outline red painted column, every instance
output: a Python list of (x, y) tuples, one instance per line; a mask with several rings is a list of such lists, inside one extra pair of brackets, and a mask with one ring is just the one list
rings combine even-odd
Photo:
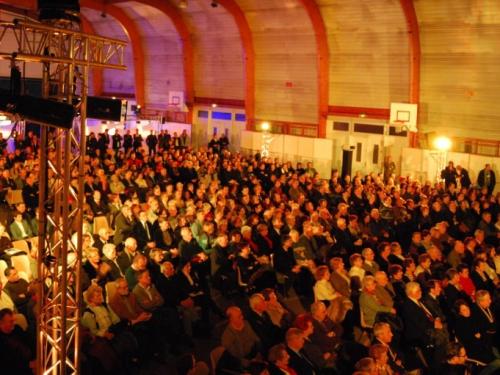
[[(188, 115), (188, 122), (192, 124), (194, 101), (194, 57), (193, 46), (189, 30), (182, 17), (182, 15), (178, 8), (174, 6), (167, 1), (163, 0), (134, 0), (142, 4), (148, 5), (159, 10), (160, 11), (171, 20), (182, 42), (183, 64), (184, 75), (185, 97), (186, 104), (189, 110)], [(114, 3), (125, 2), (129, 0), (112, 0)], [(112, 1), (107, 0), (108, 3)]]
[(245, 101), (246, 123), (247, 130), (251, 130), (254, 129), (255, 117), (255, 53), (251, 31), (247, 20), (243, 12), (236, 2), (235, 0), (218, 0), (218, 3), (226, 9), (233, 17), (238, 27), (245, 56)]
[[(413, 2), (412, 0), (400, 0), (401, 5), (407, 22), (410, 51), (410, 103), (419, 104), (420, 90), (420, 72), (421, 50), (419, 34), (419, 26)], [(418, 147), (418, 133), (410, 132), (410, 147)]]
[(318, 138), (326, 138), (326, 126), (328, 113), (329, 97), (329, 52), (327, 36), (325, 24), (317, 4), (314, 0), (300, 0), (309, 15), (314, 31), (316, 40), (317, 52), (318, 86)]

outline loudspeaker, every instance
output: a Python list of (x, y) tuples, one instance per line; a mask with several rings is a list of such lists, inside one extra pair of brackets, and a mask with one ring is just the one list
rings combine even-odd
[(39, 124), (58, 127), (68, 129), (72, 128), (75, 111), (73, 105), (46, 99), (30, 96), (13, 96), (2, 91), (0, 94), (0, 110), (11, 114), (18, 115), (27, 121), (31, 121)]
[(89, 96), (87, 99), (87, 117), (97, 119), (111, 121), (124, 121), (126, 115), (127, 101), (118, 99), (112, 99), (100, 97)]
[(38, 0), (39, 20), (66, 20), (79, 22), (79, 18), (80, 10), (79, 0)]
[(17, 99), (17, 103), (15, 111), (18, 114), (26, 120), (35, 122), (41, 124), (63, 128), (67, 129), (71, 129), (73, 124), (73, 120), (75, 116), (75, 108), (70, 104), (64, 103), (46, 99), (29, 96), (19, 96)]
[(352, 169), (353, 151), (351, 150), (343, 150), (342, 155), (342, 178), (346, 176), (347, 175), (352, 175)]

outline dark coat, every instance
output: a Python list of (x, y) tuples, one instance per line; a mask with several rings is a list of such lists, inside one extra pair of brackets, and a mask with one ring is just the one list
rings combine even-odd
[(290, 357), (289, 362), (289, 367), (295, 370), (297, 374), (304, 375), (312, 375), (316, 374), (316, 370), (312, 362), (306, 356), (303, 352), (299, 355), (291, 349), (287, 347), (287, 351)]
[(402, 317), (404, 321), (404, 336), (409, 344), (421, 347), (425, 347), (431, 343), (431, 332), (434, 328), (433, 322), (428, 318), (423, 310), (416, 303), (409, 299), (406, 299), (403, 304), (402, 309)]

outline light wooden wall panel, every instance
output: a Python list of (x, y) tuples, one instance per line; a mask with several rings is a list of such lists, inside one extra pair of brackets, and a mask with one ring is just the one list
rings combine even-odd
[(419, 22), (422, 50), (421, 73), (421, 94), (420, 125), (423, 132), (445, 133), (452, 136), (493, 139), (500, 139), (499, 93), (500, 89), (500, 2), (495, 0), (460, 0), (448, 1), (416, 0), (415, 5)]
[(330, 54), (330, 105), (362, 107), (388, 108), (391, 102), (407, 102), (409, 98), (409, 47), (406, 21), (399, 0), (317, 0), (327, 29)]
[(82, 8), (82, 12), (89, 21), (91, 22), (96, 34), (108, 37), (127, 41), (128, 43), (125, 49), (124, 58), (124, 63), (129, 68), (125, 71), (117, 71), (106, 69), (103, 72), (103, 91), (105, 92), (112, 93), (135, 94), (134, 67), (132, 48), (129, 39), (121, 25), (111, 16), (101, 17), (101, 12), (86, 8)]
[[(252, 31), (256, 57), (256, 110), (256, 118), (305, 123), (318, 124), (318, 96), (316, 43), (310, 18), (298, 0), (237, 0), (244, 12)], [(291, 82), (291, 87), (287, 87), (287, 82)]]
[(245, 87), (244, 66), (242, 45), (238, 29), (231, 15), (221, 6), (214, 8), (210, 7), (210, 1), (200, 0), (189, 0), (187, 9), (183, 10), (187, 24), (192, 34), (194, 53), (194, 84), (195, 96), (206, 97), (243, 100)]
[(184, 72), (183, 67), (182, 44), (178, 34), (171, 20), (158, 10), (152, 7), (133, 2), (118, 4), (137, 25), (142, 38), (145, 57), (145, 98), (146, 108), (163, 109), (167, 107), (168, 103), (168, 91), (184, 91), (185, 87), (184, 82)]

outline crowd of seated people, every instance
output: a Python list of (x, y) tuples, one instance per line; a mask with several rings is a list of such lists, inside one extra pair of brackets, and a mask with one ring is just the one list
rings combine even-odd
[[(217, 374), (340, 374), (466, 373), (491, 374), (499, 369), (499, 342), (500, 200), (489, 188), (474, 185), (458, 188), (452, 183), (434, 184), (374, 174), (342, 176), (335, 170), (329, 180), (321, 179), (311, 163), (302, 165), (254, 155), (245, 156), (227, 150), (227, 140), (212, 139), (208, 148), (193, 151), (186, 138), (164, 132), (149, 134), (146, 144), (130, 134), (110, 136), (106, 133), (89, 135), (85, 160), (82, 284), (85, 304), (82, 309), (84, 365), (99, 373), (126, 372), (130, 364), (171, 354), (182, 362), (180, 373), (200, 374), (208, 370), (186, 355), (201, 336), (221, 343), (213, 352), (213, 366)], [(1, 339), (11, 333), (2, 329), (2, 319), (13, 320), (26, 333), (33, 324), (33, 293), (29, 284), (36, 272), (21, 282), (14, 257), (22, 257), (31, 266), (36, 260), (36, 241), (30, 241), (29, 251), (19, 254), (11, 240), (28, 240), (38, 234), (37, 218), (38, 196), (37, 136), (30, 131), (23, 140), (16, 140), (16, 152), (6, 153), (0, 160), (2, 191), (22, 190), (23, 203), (17, 203), (0, 235), (7, 283), (0, 292), (0, 307), (9, 309), (0, 316)], [(228, 319), (221, 336), (216, 338), (213, 327), (218, 321)], [(217, 293), (227, 302), (223, 307), (213, 299)], [(74, 173), (70, 184), (77, 189), (78, 173)], [(301, 306), (299, 310), (286, 303), (292, 299)]]

